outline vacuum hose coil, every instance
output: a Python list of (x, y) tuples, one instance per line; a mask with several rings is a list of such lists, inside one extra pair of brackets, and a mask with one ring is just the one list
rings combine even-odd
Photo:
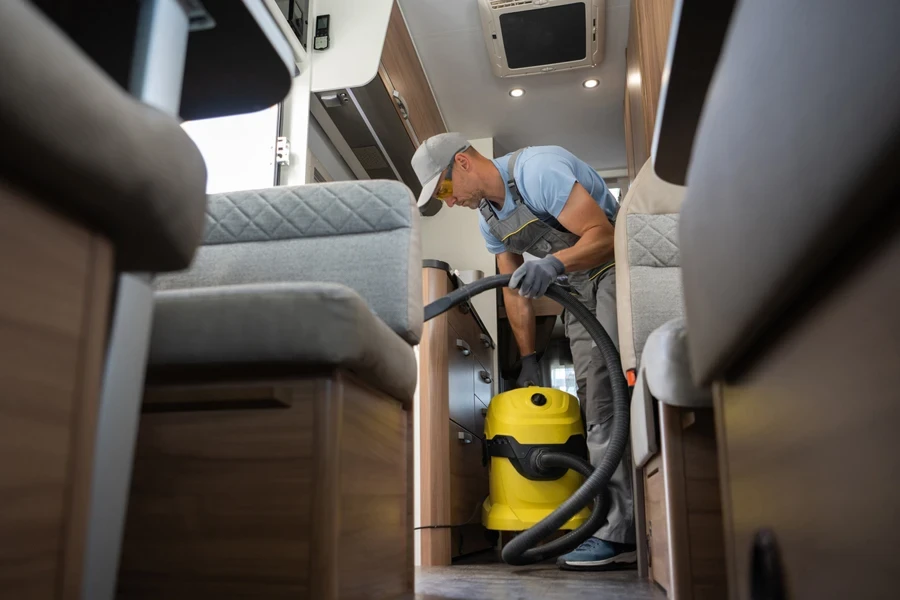
[[(594, 469), (584, 460), (569, 454), (547, 451), (537, 453), (533, 459), (543, 468), (562, 467), (576, 470), (587, 478), (581, 487), (544, 519), (515, 537), (503, 548), (502, 557), (509, 565), (531, 564), (572, 550), (599, 529), (605, 519), (602, 501), (610, 481), (626, 450), (630, 417), (628, 388), (616, 347), (593, 313), (561, 286), (553, 282), (547, 290), (546, 296), (558, 302), (583, 325), (596, 345), (606, 365), (612, 390), (613, 417), (612, 432), (606, 453), (598, 466)], [(485, 291), (508, 286), (511, 276), (507, 274), (487, 277), (461, 287), (425, 307), (425, 322)], [(584, 507), (593, 502), (594, 506), (591, 516), (582, 526), (551, 542), (538, 546), (540, 542), (558, 530)]]

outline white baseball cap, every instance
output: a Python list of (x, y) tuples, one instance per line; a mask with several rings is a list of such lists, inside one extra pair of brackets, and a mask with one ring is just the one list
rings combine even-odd
[(462, 135), (458, 133), (445, 133), (431, 137), (419, 146), (411, 160), (411, 164), (422, 186), (422, 190), (417, 203), (420, 208), (431, 200), (436, 190), (443, 172), (450, 166), (456, 155), (470, 147), (468, 140)]

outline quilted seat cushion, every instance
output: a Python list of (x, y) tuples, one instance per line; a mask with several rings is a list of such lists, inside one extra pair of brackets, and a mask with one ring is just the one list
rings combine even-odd
[(219, 194), (210, 197), (207, 208), (205, 239), (189, 271), (159, 277), (156, 283), (157, 290), (168, 290), (229, 285), (289, 282), (326, 282), (344, 285), (356, 291), (379, 318), (411, 345), (420, 340), (423, 322), (418, 211), (411, 193), (403, 183), (391, 181), (361, 181), (271, 188)]
[(680, 267), (677, 235), (678, 215), (670, 213), (662, 214), (630, 214), (627, 218), (628, 248), (628, 261), (631, 266), (662, 267)]
[(150, 377), (175, 369), (181, 377), (218, 368), (237, 373), (241, 367), (274, 369), (281, 375), (296, 375), (325, 367), (343, 368), (355, 374), (367, 383), (400, 400), (411, 401), (416, 387), (417, 367), (414, 350), (372, 313), (358, 294), (345, 286), (325, 283), (282, 283), (274, 284), (236, 285), (157, 292), (149, 360)]
[(413, 216), (405, 201), (403, 185), (387, 181), (369, 181), (301, 186), (287, 186), (212, 195), (207, 209), (204, 245), (211, 245), (384, 232), (410, 227)]
[(683, 309), (678, 232), (679, 212), (685, 188), (667, 183), (654, 174), (652, 163), (648, 160), (639, 171), (620, 208), (619, 221), (615, 234), (615, 252), (617, 268), (617, 313), (619, 328), (620, 353), (625, 371), (638, 370), (645, 341), (652, 331), (669, 320), (682, 316)]

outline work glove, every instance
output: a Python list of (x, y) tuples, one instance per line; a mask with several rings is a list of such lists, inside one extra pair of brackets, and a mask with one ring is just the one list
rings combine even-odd
[(565, 268), (562, 262), (554, 256), (549, 254), (543, 258), (533, 261), (527, 261), (514, 272), (511, 278), (509, 288), (518, 289), (520, 295), (529, 298), (535, 298), (543, 296), (546, 292), (549, 286), (556, 278), (564, 273)]
[(528, 387), (529, 385), (542, 386), (542, 380), (540, 372), (536, 352), (521, 358), (521, 370), (516, 382), (518, 387)]

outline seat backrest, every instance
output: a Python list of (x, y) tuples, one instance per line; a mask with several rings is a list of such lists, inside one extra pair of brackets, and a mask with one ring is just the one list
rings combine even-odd
[(900, 18), (900, 2), (888, 0), (867, 3), (864, 11), (848, 0), (822, 0), (816, 3), (816, 19), (801, 27), (808, 15), (797, 4), (768, 0), (738, 4), (697, 131), (688, 178), (690, 185), (682, 213), (681, 242), (684, 258), (683, 276), (692, 370), (699, 385), (734, 376), (765, 346), (774, 342), (835, 284), (840, 274), (853, 272), (855, 255), (883, 238), (896, 215), (900, 142), (900, 71), (896, 66), (900, 43), (895, 26)]
[(683, 316), (683, 307), (680, 264), (677, 236), (678, 215), (684, 195), (684, 188), (664, 182), (654, 172), (649, 159), (640, 170), (621, 205), (618, 215), (615, 237), (616, 280), (620, 351), (623, 367), (631, 383), (647, 338), (653, 330), (672, 319)]
[(205, 238), (189, 270), (159, 277), (155, 284), (156, 289), (163, 290), (247, 284), (291, 282), (322, 282), (343, 284), (358, 292), (376, 315), (409, 343), (418, 343), (423, 321), (419, 220), (414, 198), (406, 185), (393, 181), (355, 181), (296, 186), (284, 186), (211, 195), (207, 206)]

